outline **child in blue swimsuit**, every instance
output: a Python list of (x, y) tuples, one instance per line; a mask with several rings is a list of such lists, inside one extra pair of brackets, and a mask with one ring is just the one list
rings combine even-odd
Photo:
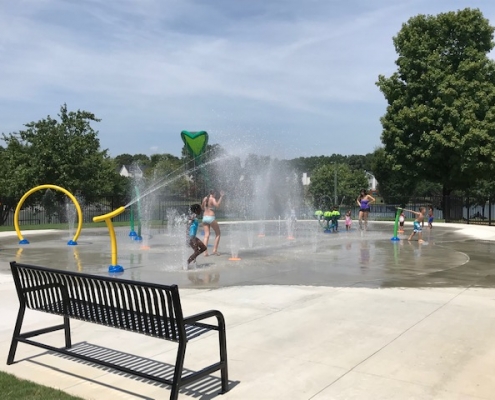
[(206, 246), (201, 240), (196, 237), (199, 224), (197, 216), (201, 213), (202, 210), (200, 204), (193, 204), (190, 208), (191, 214), (189, 215), (187, 229), (188, 237), (187, 241), (189, 246), (195, 251), (187, 260), (188, 266), (195, 261), (198, 255), (206, 251)]

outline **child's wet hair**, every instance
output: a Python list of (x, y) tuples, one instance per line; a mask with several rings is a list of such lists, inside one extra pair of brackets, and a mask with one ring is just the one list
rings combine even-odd
[(192, 212), (196, 214), (200, 214), (201, 212), (201, 206), (198, 204), (194, 204), (190, 206), (191, 213)]

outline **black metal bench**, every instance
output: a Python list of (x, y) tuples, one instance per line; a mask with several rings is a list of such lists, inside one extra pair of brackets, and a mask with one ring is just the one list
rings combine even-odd
[[(181, 387), (219, 370), (221, 374), (222, 393), (228, 392), (228, 378), (225, 321), (222, 313), (216, 310), (211, 310), (188, 317), (183, 316), (178, 287), (176, 284), (168, 286), (59, 270), (11, 262), (11, 269), (20, 304), (19, 310), (7, 361), (8, 366), (13, 363), (18, 343), (26, 343), (51, 351), (60, 353), (161, 383), (172, 386), (170, 399), (177, 399)], [(92, 357), (71, 352), (71, 335), (69, 322), (71, 318), (134, 332), (179, 343), (175, 365), (173, 379), (155, 376)], [(219, 343), (220, 361), (186, 376), (182, 376), (187, 341), (213, 330), (219, 331)], [(26, 308), (63, 316), (63, 324), (22, 333), (21, 330)], [(31, 337), (63, 329), (65, 333), (65, 347), (59, 348), (32, 340)], [(199, 321), (213, 317), (217, 318), (217, 325), (207, 324)]]

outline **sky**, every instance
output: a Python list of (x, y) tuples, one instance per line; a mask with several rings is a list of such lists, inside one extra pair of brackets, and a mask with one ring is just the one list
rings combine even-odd
[(466, 8), (479, 8), (495, 26), (495, 1), (422, 0), (66, 0), (0, 0), (0, 133), (16, 132), (24, 128), (24, 124), (50, 116), (56, 118), (62, 104), (66, 103), (69, 111), (84, 110), (94, 113), (102, 121), (92, 125), (98, 132), (101, 145), (113, 157), (123, 153), (144, 154), (166, 153), (179, 156), (183, 145), (180, 132), (207, 130), (210, 144), (220, 144), (231, 153), (268, 155), (281, 159), (337, 154), (367, 154), (380, 146), (381, 127), (380, 118), (385, 112), (386, 103), (375, 83), (380, 74), (389, 76), (396, 70), (395, 61), (397, 57), (392, 40), (409, 18), (419, 14), (434, 14)]

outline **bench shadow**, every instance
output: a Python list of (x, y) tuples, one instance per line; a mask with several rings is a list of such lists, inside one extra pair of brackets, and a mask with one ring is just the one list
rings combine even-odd
[[(74, 358), (63, 354), (48, 351), (16, 361), (16, 363), (23, 361), (28, 361), (59, 372), (79, 378), (92, 383), (106, 387), (147, 400), (152, 400), (152, 398), (92, 379), (84, 377), (66, 370), (63, 370), (36, 360), (40, 356), (49, 355), (69, 360), (96, 368), (102, 371), (107, 372), (130, 379), (165, 389), (170, 390), (170, 386), (104, 366), (76, 358), (78, 354), (97, 358), (124, 367), (159, 377), (159, 378), (172, 380), (175, 366), (171, 364), (115, 350), (89, 343), (85, 341), (74, 344), (69, 351), (75, 354)], [(221, 392), (221, 378), (209, 375), (180, 388), (180, 393), (196, 399), (207, 400), (217, 397)], [(241, 382), (229, 380), (228, 386), (230, 391)], [(183, 367), (183, 378), (194, 372), (196, 372)]]

